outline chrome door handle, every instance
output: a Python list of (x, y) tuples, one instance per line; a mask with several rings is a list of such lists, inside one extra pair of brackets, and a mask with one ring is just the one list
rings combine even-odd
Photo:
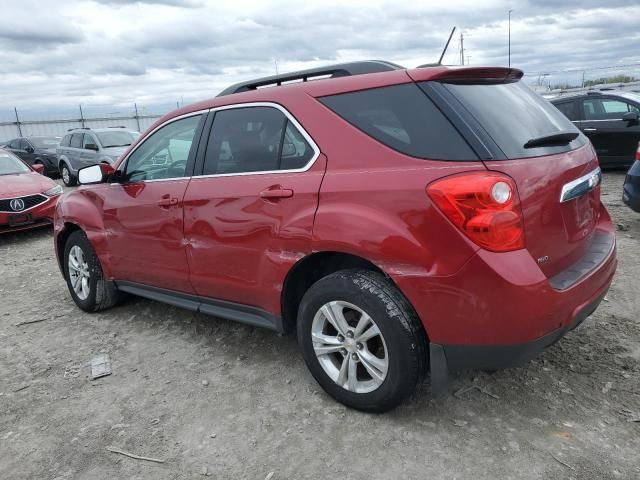
[(594, 132), (598, 130), (595, 128), (584, 128), (584, 131), (587, 132)]

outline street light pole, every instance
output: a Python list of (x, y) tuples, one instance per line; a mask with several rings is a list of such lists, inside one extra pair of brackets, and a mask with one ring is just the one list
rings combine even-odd
[(511, 8), (508, 12), (508, 65), (510, 69), (510, 63), (511, 43), (511, 14), (513, 10)]

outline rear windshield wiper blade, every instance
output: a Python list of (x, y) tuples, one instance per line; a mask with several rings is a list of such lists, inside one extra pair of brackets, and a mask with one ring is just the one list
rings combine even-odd
[(529, 140), (524, 144), (524, 148), (532, 148), (544, 146), (558, 146), (565, 145), (576, 139), (579, 135), (579, 132), (559, 132), (557, 133), (551, 134), (535, 138)]

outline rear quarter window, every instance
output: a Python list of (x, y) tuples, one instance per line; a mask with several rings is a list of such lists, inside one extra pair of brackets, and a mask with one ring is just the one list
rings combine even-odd
[(385, 145), (397, 151), (417, 158), (439, 160), (478, 160), (477, 156), (461, 135), (442, 113), (420, 89), (417, 85), (411, 83), (322, 97), (318, 100), (345, 120), (363, 132)]

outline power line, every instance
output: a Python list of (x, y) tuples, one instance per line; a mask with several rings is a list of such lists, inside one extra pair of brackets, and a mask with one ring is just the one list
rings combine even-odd
[(547, 74), (547, 75), (559, 73), (578, 73), (586, 71), (604, 70), (611, 69), (615, 69), (633, 67), (640, 67), (640, 62), (632, 64), (626, 64), (620, 65), (599, 67), (585, 68), (574, 69), (560, 70), (547, 70), (536, 72), (524, 72), (528, 75), (542, 75)]

